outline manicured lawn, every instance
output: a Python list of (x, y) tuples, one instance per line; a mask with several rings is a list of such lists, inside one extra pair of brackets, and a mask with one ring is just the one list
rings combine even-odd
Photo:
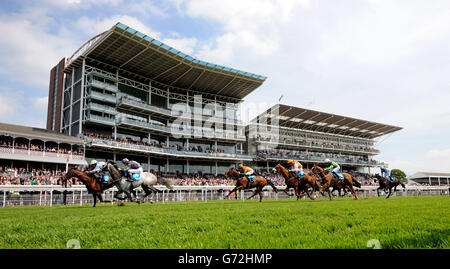
[(407, 197), (375, 198), (356, 200), (350, 198), (338, 199), (331, 201), (325, 199), (297, 201), (293, 199), (279, 200), (264, 200), (261, 204), (255, 200), (247, 201), (223, 201), (163, 203), (153, 204), (127, 204), (122, 207), (110, 204), (100, 205), (95, 208), (88, 206), (23, 207), (9, 208), (0, 208), (0, 248), (66, 248), (67, 240), (74, 239), (79, 241), (82, 248), (105, 248), (109, 249), (130, 248), (291, 248), (367, 248), (367, 242), (372, 239), (378, 240), (383, 248), (449, 248), (450, 224), (450, 196), (423, 196), (421, 197)]

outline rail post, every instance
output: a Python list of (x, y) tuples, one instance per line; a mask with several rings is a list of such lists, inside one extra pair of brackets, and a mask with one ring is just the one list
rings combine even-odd
[(39, 206), (41, 206), (42, 202), (41, 204), (42, 200), (42, 191), (39, 191)]
[(82, 206), (82, 195), (83, 191), (81, 189), (80, 191), (80, 206)]
[(165, 190), (163, 190), (162, 195), (162, 202), (165, 203)]
[(50, 190), (50, 207), (52, 207), (52, 203), (53, 193), (53, 187), (51, 187)]
[(6, 192), (4, 189), (3, 194), (3, 207), (6, 207)]

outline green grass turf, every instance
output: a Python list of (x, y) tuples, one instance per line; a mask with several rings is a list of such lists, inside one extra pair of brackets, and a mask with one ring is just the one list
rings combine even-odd
[(82, 248), (226, 248), (358, 248), (365, 249), (369, 239), (379, 240), (382, 248), (449, 248), (450, 222), (450, 196), (424, 196), (422, 197), (407, 197), (375, 198), (356, 200), (349, 198), (343, 198), (330, 201), (323, 199), (313, 201), (307, 200), (297, 201), (293, 199), (277, 200), (263, 200), (262, 204), (255, 200), (245, 201), (225, 201), (187, 202), (148, 204), (127, 204), (122, 207), (109, 204), (100, 205), (95, 208), (88, 206), (22, 207), (10, 208), (0, 208), (0, 248), (66, 248), (67, 240), (78, 239)]

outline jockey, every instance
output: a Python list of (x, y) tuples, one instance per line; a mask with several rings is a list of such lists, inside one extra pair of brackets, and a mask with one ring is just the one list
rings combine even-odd
[(344, 179), (344, 178), (340, 172), (340, 166), (335, 161), (331, 161), (331, 160), (327, 158), (323, 161), (331, 166), (328, 167), (324, 169), (327, 170), (329, 170), (332, 174), (336, 174), (340, 180)]
[(248, 179), (252, 182), (253, 182), (253, 177), (254, 171), (251, 167), (247, 166), (244, 166), (241, 162), (238, 166), (241, 176), (247, 176)]
[(391, 171), (385, 167), (380, 167), (381, 172), (381, 176), (384, 177), (385, 177), (391, 182), (395, 181), (394, 180), (391, 176), (390, 173)]
[(93, 176), (95, 176), (96, 180), (99, 180), (100, 177), (97, 175), (101, 174), (101, 172), (106, 163), (102, 161), (99, 162), (95, 159), (91, 161), (87, 171), (86, 170), (86, 174)]
[(137, 162), (132, 160), (133, 161), (130, 161), (126, 158), (125, 157), (122, 161), (123, 164), (127, 166), (128, 177), (128, 181), (133, 181), (133, 179), (138, 180), (140, 179), (140, 174), (143, 173), (143, 169), (140, 163)]
[(290, 171), (294, 172), (299, 179), (306, 175), (304, 173), (302, 164), (298, 161), (295, 161), (291, 159), (286, 162), (291, 165), (291, 169)]

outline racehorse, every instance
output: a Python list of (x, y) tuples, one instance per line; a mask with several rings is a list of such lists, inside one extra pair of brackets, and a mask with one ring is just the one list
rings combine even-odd
[(107, 189), (113, 187), (115, 183), (112, 181), (105, 185), (101, 185), (95, 178), (90, 176), (83, 172), (75, 168), (70, 168), (68, 172), (63, 175), (62, 178), (64, 182), (71, 178), (76, 178), (82, 182), (86, 187), (89, 193), (93, 194), (94, 202), (93, 207), (96, 207), (97, 198), (101, 201), (99, 202), (104, 202), (102, 196), (102, 192)]
[(237, 179), (236, 186), (226, 197), (227, 198), (233, 193), (239, 190), (249, 189), (256, 188), (254, 194), (247, 198), (247, 200), (252, 198), (257, 194), (259, 194), (260, 198), (260, 203), (262, 200), (262, 190), (266, 185), (270, 185), (276, 193), (277, 189), (274, 185), (271, 180), (266, 179), (263, 177), (258, 175), (254, 175), (255, 178), (253, 182), (249, 182), (251, 181), (245, 176), (242, 177), (239, 172), (235, 169), (231, 167), (225, 175), (226, 178), (232, 177), (231, 178)]
[(319, 194), (322, 194), (324, 190), (327, 190), (329, 197), (330, 200), (332, 200), (332, 196), (330, 191), (329, 188), (331, 187), (335, 187), (338, 189), (345, 188), (349, 189), (356, 199), (358, 199), (358, 198), (355, 191), (353, 187), (353, 182), (356, 181), (353, 177), (353, 176), (347, 173), (342, 173), (343, 177), (344, 175), (344, 180), (336, 180), (336, 179), (333, 174), (317, 165), (318, 164), (314, 164), (313, 168), (311, 170), (314, 174), (318, 174), (321, 178), (323, 183), (321, 189), (319, 190)]
[(108, 171), (113, 179), (114, 184), (118, 190), (114, 197), (120, 200), (125, 200), (126, 198), (119, 197), (120, 193), (124, 193), (130, 201), (140, 203), (141, 201), (137, 199), (134, 201), (132, 195), (134, 189), (140, 187), (144, 190), (145, 194), (142, 199), (153, 193), (159, 192), (160, 191), (153, 187), (157, 183), (161, 183), (165, 185), (168, 189), (172, 190), (173, 188), (170, 182), (160, 177), (158, 177), (153, 174), (148, 172), (144, 172), (140, 174), (140, 179), (132, 182), (128, 181), (126, 177), (122, 174), (120, 169), (110, 162), (108, 162), (102, 169), (102, 171)]
[(386, 177), (383, 177), (378, 174), (376, 174), (375, 177), (378, 180), (379, 184), (379, 188), (377, 188), (377, 195), (380, 196), (379, 191), (380, 189), (384, 189), (385, 193), (389, 188), (389, 192), (386, 198), (389, 198), (392, 192), (392, 188), (394, 188), (394, 192), (395, 192), (398, 185), (401, 185), (405, 191), (406, 188), (405, 185), (397, 179), (396, 178), (393, 182), (389, 181)]
[[(289, 196), (293, 196), (287, 192), (288, 189), (293, 188), (297, 197), (297, 200), (303, 196), (300, 194), (300, 190), (306, 193), (311, 200), (315, 200), (310, 196), (315, 190), (319, 191), (320, 187), (314, 175), (308, 172), (310, 171), (305, 171), (306, 175), (299, 179), (290, 171), (285, 168), (282, 164), (277, 164), (272, 170), (273, 173), (278, 173), (282, 174), (285, 180), (286, 187), (283, 191)], [(311, 194), (308, 191), (309, 187), (312, 187)]]

